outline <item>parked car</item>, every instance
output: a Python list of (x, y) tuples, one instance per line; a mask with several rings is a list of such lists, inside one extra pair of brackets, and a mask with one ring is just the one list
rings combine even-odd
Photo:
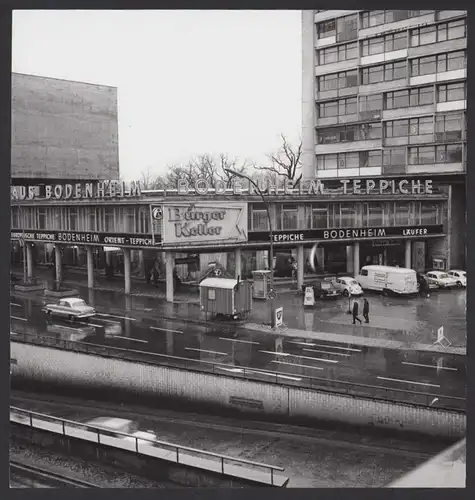
[(445, 289), (457, 287), (458, 285), (457, 279), (451, 276), (447, 273), (442, 271), (431, 271), (425, 274), (428, 278), (432, 279), (437, 283), (439, 287)]
[(417, 279), (418, 287), (420, 290), (421, 283), (424, 281), (426, 283), (429, 290), (439, 288), (437, 281), (432, 278), (430, 278), (426, 275), (421, 273), (417, 273)]
[(390, 294), (399, 295), (414, 295), (418, 293), (418, 285), (416, 271), (411, 269), (388, 266), (370, 265), (362, 267), (359, 274), (355, 278), (363, 290), (369, 290), (380, 291), (386, 295)]
[(47, 304), (44, 309), (48, 316), (57, 316), (70, 319), (70, 320), (88, 318), (94, 316), (96, 313), (95, 308), (88, 306), (84, 300), (80, 298), (63, 298), (56, 304)]
[(335, 286), (331, 279), (317, 279), (313, 286), (315, 298), (326, 299), (337, 298), (341, 295), (339, 290)]
[(351, 277), (344, 276), (342, 277), (334, 277), (333, 281), (335, 288), (340, 291), (341, 294), (347, 297), (351, 294), (351, 295), (358, 296), (363, 294), (363, 291), (361, 287), (355, 279)]
[(466, 287), (467, 285), (467, 281), (466, 272), (461, 270), (449, 270), (447, 274), (457, 280), (457, 285), (460, 287)]

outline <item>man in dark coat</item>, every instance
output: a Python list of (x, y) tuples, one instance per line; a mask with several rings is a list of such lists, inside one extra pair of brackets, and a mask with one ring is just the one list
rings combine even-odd
[(352, 314), (353, 318), (353, 324), (356, 324), (356, 319), (361, 325), (362, 323), (362, 322), (358, 315), (359, 306), (357, 301), (355, 300), (353, 304)]
[(363, 312), (363, 316), (365, 320), (366, 323), (369, 323), (369, 303), (367, 299), (365, 298), (364, 297)]

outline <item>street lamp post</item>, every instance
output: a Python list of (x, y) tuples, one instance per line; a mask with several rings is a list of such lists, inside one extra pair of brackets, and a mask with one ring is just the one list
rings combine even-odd
[(276, 324), (275, 305), (274, 278), (273, 274), (274, 260), (273, 235), (272, 222), (270, 211), (269, 203), (257, 184), (248, 176), (230, 169), (224, 169), (227, 173), (246, 180), (254, 187), (262, 199), (265, 206), (269, 225), (269, 239), (270, 237), (269, 251), (270, 285), (269, 295), (271, 303), (271, 327), (275, 328)]

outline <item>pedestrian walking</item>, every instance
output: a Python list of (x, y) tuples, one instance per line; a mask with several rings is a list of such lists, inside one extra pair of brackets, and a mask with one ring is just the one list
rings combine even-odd
[(361, 325), (362, 323), (362, 322), (360, 318), (358, 316), (359, 306), (357, 301), (355, 300), (353, 303), (352, 313), (353, 319), (353, 324), (356, 324), (356, 319)]
[(369, 303), (367, 299), (365, 298), (364, 297), (363, 312), (363, 316), (365, 320), (365, 323), (369, 323)]

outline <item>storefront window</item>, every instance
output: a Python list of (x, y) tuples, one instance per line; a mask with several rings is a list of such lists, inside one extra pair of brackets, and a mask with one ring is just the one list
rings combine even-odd
[(395, 203), (395, 226), (406, 225), (410, 225), (410, 216), (411, 208), (409, 203)]
[(86, 210), (87, 215), (86, 219), (87, 229), (89, 231), (96, 231), (96, 212), (95, 208), (91, 208), (87, 207)]
[(113, 232), (115, 231), (114, 224), (114, 208), (110, 207), (105, 207), (105, 231), (108, 232)]
[(438, 209), (438, 205), (433, 203), (427, 202), (422, 202), (421, 207), (421, 223), (422, 225), (426, 224), (430, 225), (431, 224), (438, 224), (438, 215), (439, 211)]
[(252, 206), (252, 230), (257, 231), (265, 231), (269, 230), (268, 224), (268, 220), (267, 211), (263, 204), (256, 204)]
[(150, 233), (149, 228), (149, 221), (150, 219), (149, 215), (148, 210), (142, 207), (139, 210), (139, 223), (138, 232), (144, 234)]
[(368, 227), (380, 226), (384, 226), (384, 213), (382, 204), (374, 203), (365, 203), (363, 209), (364, 225)]
[(311, 216), (312, 218), (311, 223), (311, 227), (315, 229), (319, 228), (324, 229), (329, 227), (329, 213), (327, 205), (319, 205), (315, 206), (312, 206)]
[(343, 228), (350, 227), (356, 227), (356, 206), (353, 204), (347, 203), (349, 204), (340, 204), (339, 209), (340, 207), (339, 220), (339, 227)]
[(78, 209), (75, 207), (69, 207), (69, 230), (73, 231), (78, 230)]
[(124, 208), (124, 232), (129, 233), (133, 233), (135, 230), (135, 207), (129, 206), (125, 207)]
[(38, 229), (46, 229), (46, 209), (43, 207), (38, 207)]
[(11, 207), (11, 228), (21, 228), (20, 224), (19, 209), (18, 207)]
[(297, 218), (297, 205), (282, 205), (282, 230), (288, 230), (297, 229), (298, 225)]

